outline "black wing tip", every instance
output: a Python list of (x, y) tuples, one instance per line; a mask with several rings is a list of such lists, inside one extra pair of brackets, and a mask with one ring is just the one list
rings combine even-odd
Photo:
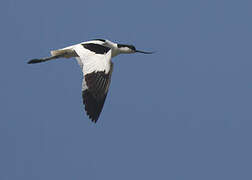
[(90, 109), (89, 111), (86, 107), (88, 105), (85, 105), (85, 109), (86, 112), (89, 118), (92, 122), (96, 124), (99, 118), (100, 114), (99, 112), (94, 112), (96, 113), (92, 112), (91, 114)]
[(92, 122), (96, 124), (98, 120), (98, 118), (91, 117), (89, 114), (89, 118), (90, 118)]
[(88, 116), (91, 121), (92, 122), (96, 124), (99, 118), (99, 114), (97, 118), (97, 115), (93, 115), (89, 113), (89, 112), (85, 107), (85, 110)]
[(32, 59), (28, 61), (27, 64), (34, 64), (39, 63), (44, 61), (40, 59)]
[(83, 92), (82, 90), (83, 104), (84, 104), (86, 113), (91, 121), (94, 123), (96, 123), (98, 120), (101, 113), (105, 98), (100, 101), (95, 98), (89, 90), (84, 90)]

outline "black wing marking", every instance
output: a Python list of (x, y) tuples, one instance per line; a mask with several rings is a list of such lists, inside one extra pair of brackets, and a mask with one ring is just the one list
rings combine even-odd
[(92, 43), (88, 43), (86, 44), (82, 44), (83, 47), (91, 51), (96, 53), (97, 54), (106, 54), (110, 49), (111, 48), (101, 45)]
[(83, 104), (85, 105), (85, 109), (89, 117), (93, 122), (97, 122), (98, 119), (103, 107), (107, 94), (111, 79), (112, 69), (113, 69), (113, 65), (111, 62), (111, 67), (109, 72), (107, 74), (103, 71), (93, 72), (85, 75), (83, 80), (87, 88), (82, 90)]
[(104, 39), (92, 39), (94, 40), (103, 41), (101, 42), (106, 42), (106, 40)]
[(91, 91), (85, 90), (86, 91), (82, 91), (83, 101), (84, 106), (85, 104), (85, 109), (87, 113), (87, 114), (92, 121), (96, 123), (102, 110), (106, 97), (107, 94), (104, 95), (103, 98), (99, 99), (96, 99), (93, 95)]

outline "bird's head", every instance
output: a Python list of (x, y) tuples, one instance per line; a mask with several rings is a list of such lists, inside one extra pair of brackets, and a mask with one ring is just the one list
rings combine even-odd
[(130, 54), (131, 53), (138, 53), (151, 54), (155, 52), (148, 52), (144, 51), (136, 50), (135, 46), (131, 45), (121, 44), (117, 44), (118, 50), (119, 48), (120, 53)]

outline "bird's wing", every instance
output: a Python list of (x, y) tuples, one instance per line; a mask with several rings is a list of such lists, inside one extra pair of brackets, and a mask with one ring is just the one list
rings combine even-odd
[(90, 43), (91, 44), (80, 44), (75, 46), (74, 49), (78, 56), (80, 56), (76, 58), (83, 71), (84, 78), (83, 79), (82, 90), (83, 104), (85, 105), (85, 109), (89, 117), (93, 122), (97, 121), (102, 110), (107, 94), (111, 80), (111, 76), (113, 68), (113, 64), (111, 61), (111, 49), (107, 47), (98, 44), (94, 44)]

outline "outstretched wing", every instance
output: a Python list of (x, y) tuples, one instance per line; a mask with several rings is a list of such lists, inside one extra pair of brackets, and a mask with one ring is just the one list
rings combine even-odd
[(107, 47), (98, 44), (88, 43), (86, 44), (80, 44), (73, 47), (73, 48), (79, 57), (76, 58), (83, 71), (84, 79), (83, 77), (82, 91), (83, 103), (85, 106), (86, 113), (93, 122), (97, 122), (98, 119), (103, 107), (106, 98), (110, 83), (111, 79), (112, 69), (113, 71), (113, 65), (111, 61), (111, 49)]

